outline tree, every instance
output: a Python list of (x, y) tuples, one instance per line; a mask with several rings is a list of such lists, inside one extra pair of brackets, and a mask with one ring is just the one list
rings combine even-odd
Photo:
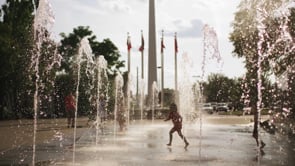
[[(175, 97), (174, 93), (175, 93), (173, 89), (166, 88), (165, 87), (163, 91), (164, 93), (164, 99), (163, 104), (165, 108), (166, 105), (166, 107), (173, 103), (175, 101)], [(162, 91), (160, 91), (158, 95), (159, 103), (161, 103), (161, 95)]]
[(241, 85), (241, 79), (231, 79), (221, 74), (211, 74), (208, 78), (208, 82), (204, 82), (203, 84), (204, 90), (204, 95), (206, 98), (206, 102), (231, 102), (235, 107), (239, 107), (242, 94)]
[[(38, 72), (39, 79), (38, 86), (38, 94), (39, 100), (38, 104), (39, 108), (39, 115), (42, 117), (50, 117), (55, 116), (59, 113), (54, 108), (55, 88), (54, 90), (56, 76), (56, 72), (58, 71), (60, 66), (59, 66), (61, 59), (57, 51), (57, 46), (55, 42), (51, 39), (48, 31), (44, 29), (44, 32), (38, 32), (36, 33), (43, 36), (39, 36), (41, 39), (41, 47), (39, 51), (35, 46), (35, 50), (34, 53), (37, 57), (39, 53), (38, 61), (39, 59)], [(35, 74), (31, 77), (35, 77), (36, 72)], [(33, 64), (36, 65), (38, 64)]]
[(277, 1), (265, 0), (267, 1), (251, 0), (245, 0), (240, 3), (238, 12), (235, 14), (235, 18), (233, 24), (233, 31), (230, 35), (230, 40), (234, 46), (233, 52), (235, 56), (245, 59), (244, 63), (247, 70), (245, 78), (247, 84), (249, 100), (250, 100), (250, 105), (253, 109), (257, 109), (258, 95), (258, 89), (263, 90), (262, 97), (265, 99), (268, 92), (266, 91), (268, 84), (269, 76), (273, 73), (278, 75), (284, 72), (289, 66), (294, 64), (294, 53), (291, 40), (285, 36), (294, 35), (294, 26), (291, 30), (290, 33), (284, 29), (287, 25), (291, 26), (295, 24), (290, 22), (294, 19), (294, 13), (292, 8), (291, 16), (284, 15), (280, 16), (274, 12), (276, 11), (281, 12), (276, 9), (283, 9), (282, 4), (286, 2), (281, 0)]
[(62, 36), (61, 42), (61, 46), (59, 47), (59, 51), (61, 54), (63, 58), (62, 64), (62, 68), (60, 69), (63, 69), (67, 72), (71, 72), (71, 66), (70, 68), (73, 58), (73, 56), (77, 54), (79, 43), (83, 37), (89, 36), (88, 39), (91, 46), (92, 51), (95, 57), (102, 55), (104, 56), (108, 63), (109, 74), (111, 74), (111, 75), (115, 73), (114, 71), (124, 67), (124, 61), (120, 61), (119, 59), (121, 56), (119, 53), (118, 48), (112, 43), (110, 39), (105, 39), (101, 42), (96, 41), (96, 37), (93, 33), (89, 28), (88, 26), (84, 27), (85, 26), (77, 26), (79, 27), (73, 29), (73, 33), (71, 33), (67, 35), (64, 33), (59, 34)]
[[(93, 53), (94, 53), (96, 57), (102, 54), (107, 61), (108, 63), (109, 74), (112, 75), (115, 73), (115, 70), (119, 70), (121, 68), (125, 66), (124, 61), (120, 61), (119, 59), (121, 56), (119, 53), (118, 49), (113, 43), (110, 39), (105, 39), (101, 42), (99, 42), (93, 43), (92, 47)], [(91, 41), (90, 43), (92, 43)]]
[(285, 72), (289, 73), (289, 69), (293, 70), (295, 61), (294, 54), (295, 47), (293, 46), (294, 36), (294, 26), (289, 32), (289, 26), (295, 25), (289, 21), (294, 21), (294, 12), (291, 12), (291, 15), (286, 14), (288, 9), (286, 4), (288, 3), (292, 4), (293, 0), (286, 1), (282, 0), (273, 1), (269, 0), (262, 1), (258, 0), (244, 0), (240, 2), (239, 10), (235, 16), (233, 24), (233, 31), (230, 35), (230, 40), (234, 46), (234, 55), (245, 59), (245, 65), (247, 72), (245, 78), (245, 84), (247, 89), (246, 100), (249, 101), (249, 106), (251, 107), (254, 114), (254, 121), (253, 136), (256, 140), (258, 146), (259, 146), (258, 137), (259, 137), (258, 130), (258, 125), (260, 121), (259, 116), (263, 107), (267, 107), (271, 104), (267, 102), (271, 99), (266, 96), (272, 94), (273, 90), (268, 89), (269, 85), (269, 78), (270, 74), (280, 75), (280, 74)]
[[(65, 33), (61, 33), (62, 41), (61, 39), (61, 44), (59, 48), (60, 53), (63, 58), (62, 63), (61, 70), (64, 70), (67, 75), (73, 79), (65, 79), (68, 80), (75, 80), (76, 76), (75, 69), (77, 64), (75, 64), (75, 57), (78, 53), (79, 45), (82, 38), (87, 37), (94, 56), (93, 61), (101, 55), (103, 55), (107, 62), (108, 66), (108, 81), (111, 82), (108, 86), (105, 92), (109, 92), (109, 95), (111, 95), (112, 89), (112, 83), (114, 80), (116, 74), (116, 70), (119, 71), (124, 65), (124, 61), (119, 60), (120, 56), (119, 52), (116, 46), (112, 43), (110, 39), (105, 39), (101, 42), (96, 41), (96, 37), (87, 25), (87, 27), (80, 26), (73, 29), (73, 32), (67, 35)], [(79, 104), (78, 108), (81, 108), (81, 112), (87, 113), (89, 110), (91, 94), (96, 90), (92, 89), (98, 88), (91, 79), (88, 75), (87, 71), (85, 70), (86, 64), (82, 62), (81, 67), (81, 72), (80, 70), (81, 76), (79, 89)], [(65, 94), (59, 94), (59, 96), (65, 96)], [(69, 84), (75, 84), (78, 82), (73, 82)], [(112, 105), (108, 105), (109, 108), (112, 108)], [(111, 99), (109, 99), (109, 101), (114, 101)], [(60, 84), (61, 82), (60, 78), (59, 80)], [(66, 89), (64, 86), (62, 89)], [(114, 96), (109, 96), (112, 98)]]
[(30, 0), (17, 1), (13, 0), (7, 0), (6, 4), (2, 5), (1, 12), (2, 19), (0, 21), (0, 93), (0, 108), (1, 112), (0, 118), (12, 118), (26, 116), (32, 116), (32, 101), (30, 97), (27, 97), (32, 93), (29, 93), (32, 89), (31, 81), (28, 76), (30, 71), (29, 69), (31, 58), (30, 60), (31, 51), (33, 47), (32, 23), (33, 19), (33, 6)]

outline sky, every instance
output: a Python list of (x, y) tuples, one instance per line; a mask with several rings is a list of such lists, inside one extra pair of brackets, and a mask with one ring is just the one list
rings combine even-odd
[[(174, 33), (177, 32), (178, 50), (178, 75), (179, 85), (185, 76), (190, 80), (195, 81), (203, 72), (206, 76), (212, 73), (222, 73), (230, 78), (239, 77), (243, 75), (245, 71), (242, 60), (232, 56), (233, 47), (228, 38), (231, 31), (231, 25), (240, 0), (155, 0), (157, 51), (157, 63), (159, 67), (161, 63), (160, 43), (162, 29), (164, 32), (164, 43), (165, 47), (164, 52), (164, 84), (165, 88), (174, 88)], [(145, 78), (147, 78), (148, 54), (148, 11), (149, 5), (148, 0), (48, 0), (51, 5), (55, 20), (52, 30), (52, 36), (57, 42), (60, 38), (59, 35), (62, 31), (67, 34), (71, 33), (76, 26), (89, 26), (97, 37), (98, 41), (108, 38), (117, 46), (122, 56), (121, 60), (126, 60), (126, 67), (121, 71), (127, 71), (127, 33), (130, 34), (132, 46), (131, 53), (131, 73), (134, 85), (136, 78), (136, 70), (138, 66), (139, 74), (141, 71), (141, 54), (138, 50), (141, 43), (141, 31), (142, 29), (145, 42), (144, 58), (145, 64)], [(202, 63), (204, 55), (203, 38), (203, 33), (202, 29), (206, 23), (217, 33), (218, 47), (222, 62), (218, 63), (213, 59), (205, 61), (205, 70), (202, 70)], [(160, 82), (160, 69), (157, 76)], [(2, 5), (6, 0), (0, 0)], [(207, 58), (211, 55), (205, 55)]]

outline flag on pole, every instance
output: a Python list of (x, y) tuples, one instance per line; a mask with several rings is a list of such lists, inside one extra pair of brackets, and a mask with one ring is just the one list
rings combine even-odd
[(141, 45), (139, 49), (140, 52), (143, 52), (144, 50), (144, 38), (142, 33), (141, 35)]
[(127, 48), (129, 52), (131, 48), (132, 48), (130, 38), (130, 36), (128, 36), (127, 39)]
[(165, 47), (163, 39), (163, 38), (162, 36), (161, 43), (161, 53), (163, 53)]
[(175, 49), (175, 53), (178, 53), (178, 46), (176, 34), (175, 32), (175, 39), (174, 43)]

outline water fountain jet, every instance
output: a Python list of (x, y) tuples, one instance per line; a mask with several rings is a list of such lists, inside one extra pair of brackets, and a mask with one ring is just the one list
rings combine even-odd
[[(53, 25), (54, 21), (54, 16), (49, 3), (47, 0), (41, 0), (39, 1), (39, 5), (37, 9), (36, 8), (34, 0), (33, 0), (34, 10), (35, 10), (34, 25), (34, 35), (36, 54), (33, 55), (31, 59), (32, 61), (31, 65), (32, 63), (31, 69), (32, 67), (36, 77), (35, 84), (34, 101), (33, 105), (34, 113), (34, 119), (33, 140), (33, 147), (32, 164), (33, 166), (35, 165), (36, 145), (37, 123), (38, 117), (39, 101), (39, 95), (40, 79), (41, 81), (39, 70), (41, 54), (42, 46), (43, 42), (47, 40), (50, 35), (50, 31)], [(56, 55), (53, 56), (57, 58), (54, 58), (52, 64), (49, 66), (52, 66), (56, 63), (60, 64), (60, 60), (62, 59)]]
[(86, 63), (86, 73), (93, 75), (93, 67), (94, 63), (93, 59), (94, 55), (92, 54), (92, 50), (89, 43), (88, 38), (89, 37), (85, 37), (81, 40), (80, 45), (78, 51), (78, 53), (75, 58), (76, 58), (77, 76), (77, 80), (76, 93), (75, 91), (76, 97), (76, 105), (75, 116), (74, 129), (73, 148), (73, 165), (75, 162), (76, 141), (77, 125), (77, 117), (79, 98), (79, 91), (81, 75), (80, 70), (81, 72), (81, 65), (82, 63)]

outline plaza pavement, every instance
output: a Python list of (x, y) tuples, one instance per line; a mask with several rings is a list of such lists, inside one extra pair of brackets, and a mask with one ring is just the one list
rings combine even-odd
[[(77, 138), (74, 146), (73, 134), (74, 129), (66, 127), (66, 119), (52, 119), (38, 120), (38, 124), (36, 140), (36, 165), (54, 165), (127, 166), (193, 166), (194, 165), (207, 166), (266, 165), (264, 166), (281, 165), (294, 165), (295, 161), (295, 150), (294, 141), (285, 136), (273, 135), (261, 131), (261, 137), (267, 145), (262, 152), (257, 150), (254, 139), (252, 137), (252, 116), (229, 116), (203, 115), (201, 124), (199, 119), (193, 122), (188, 122), (184, 124), (183, 131), (191, 145), (184, 149), (184, 143), (175, 132), (172, 147), (165, 146), (168, 141), (168, 133), (172, 125), (171, 122), (163, 122), (163, 120), (157, 120), (153, 121), (149, 120), (131, 120), (127, 130), (121, 132), (117, 131), (117, 127), (110, 121), (106, 122), (103, 132), (93, 126), (87, 126), (87, 118), (78, 118), (76, 134)], [(0, 148), (0, 165), (32, 165), (32, 149), (33, 131), (32, 120), (22, 120), (20, 121), (4, 121), (0, 122), (0, 131), (1, 135)]]

